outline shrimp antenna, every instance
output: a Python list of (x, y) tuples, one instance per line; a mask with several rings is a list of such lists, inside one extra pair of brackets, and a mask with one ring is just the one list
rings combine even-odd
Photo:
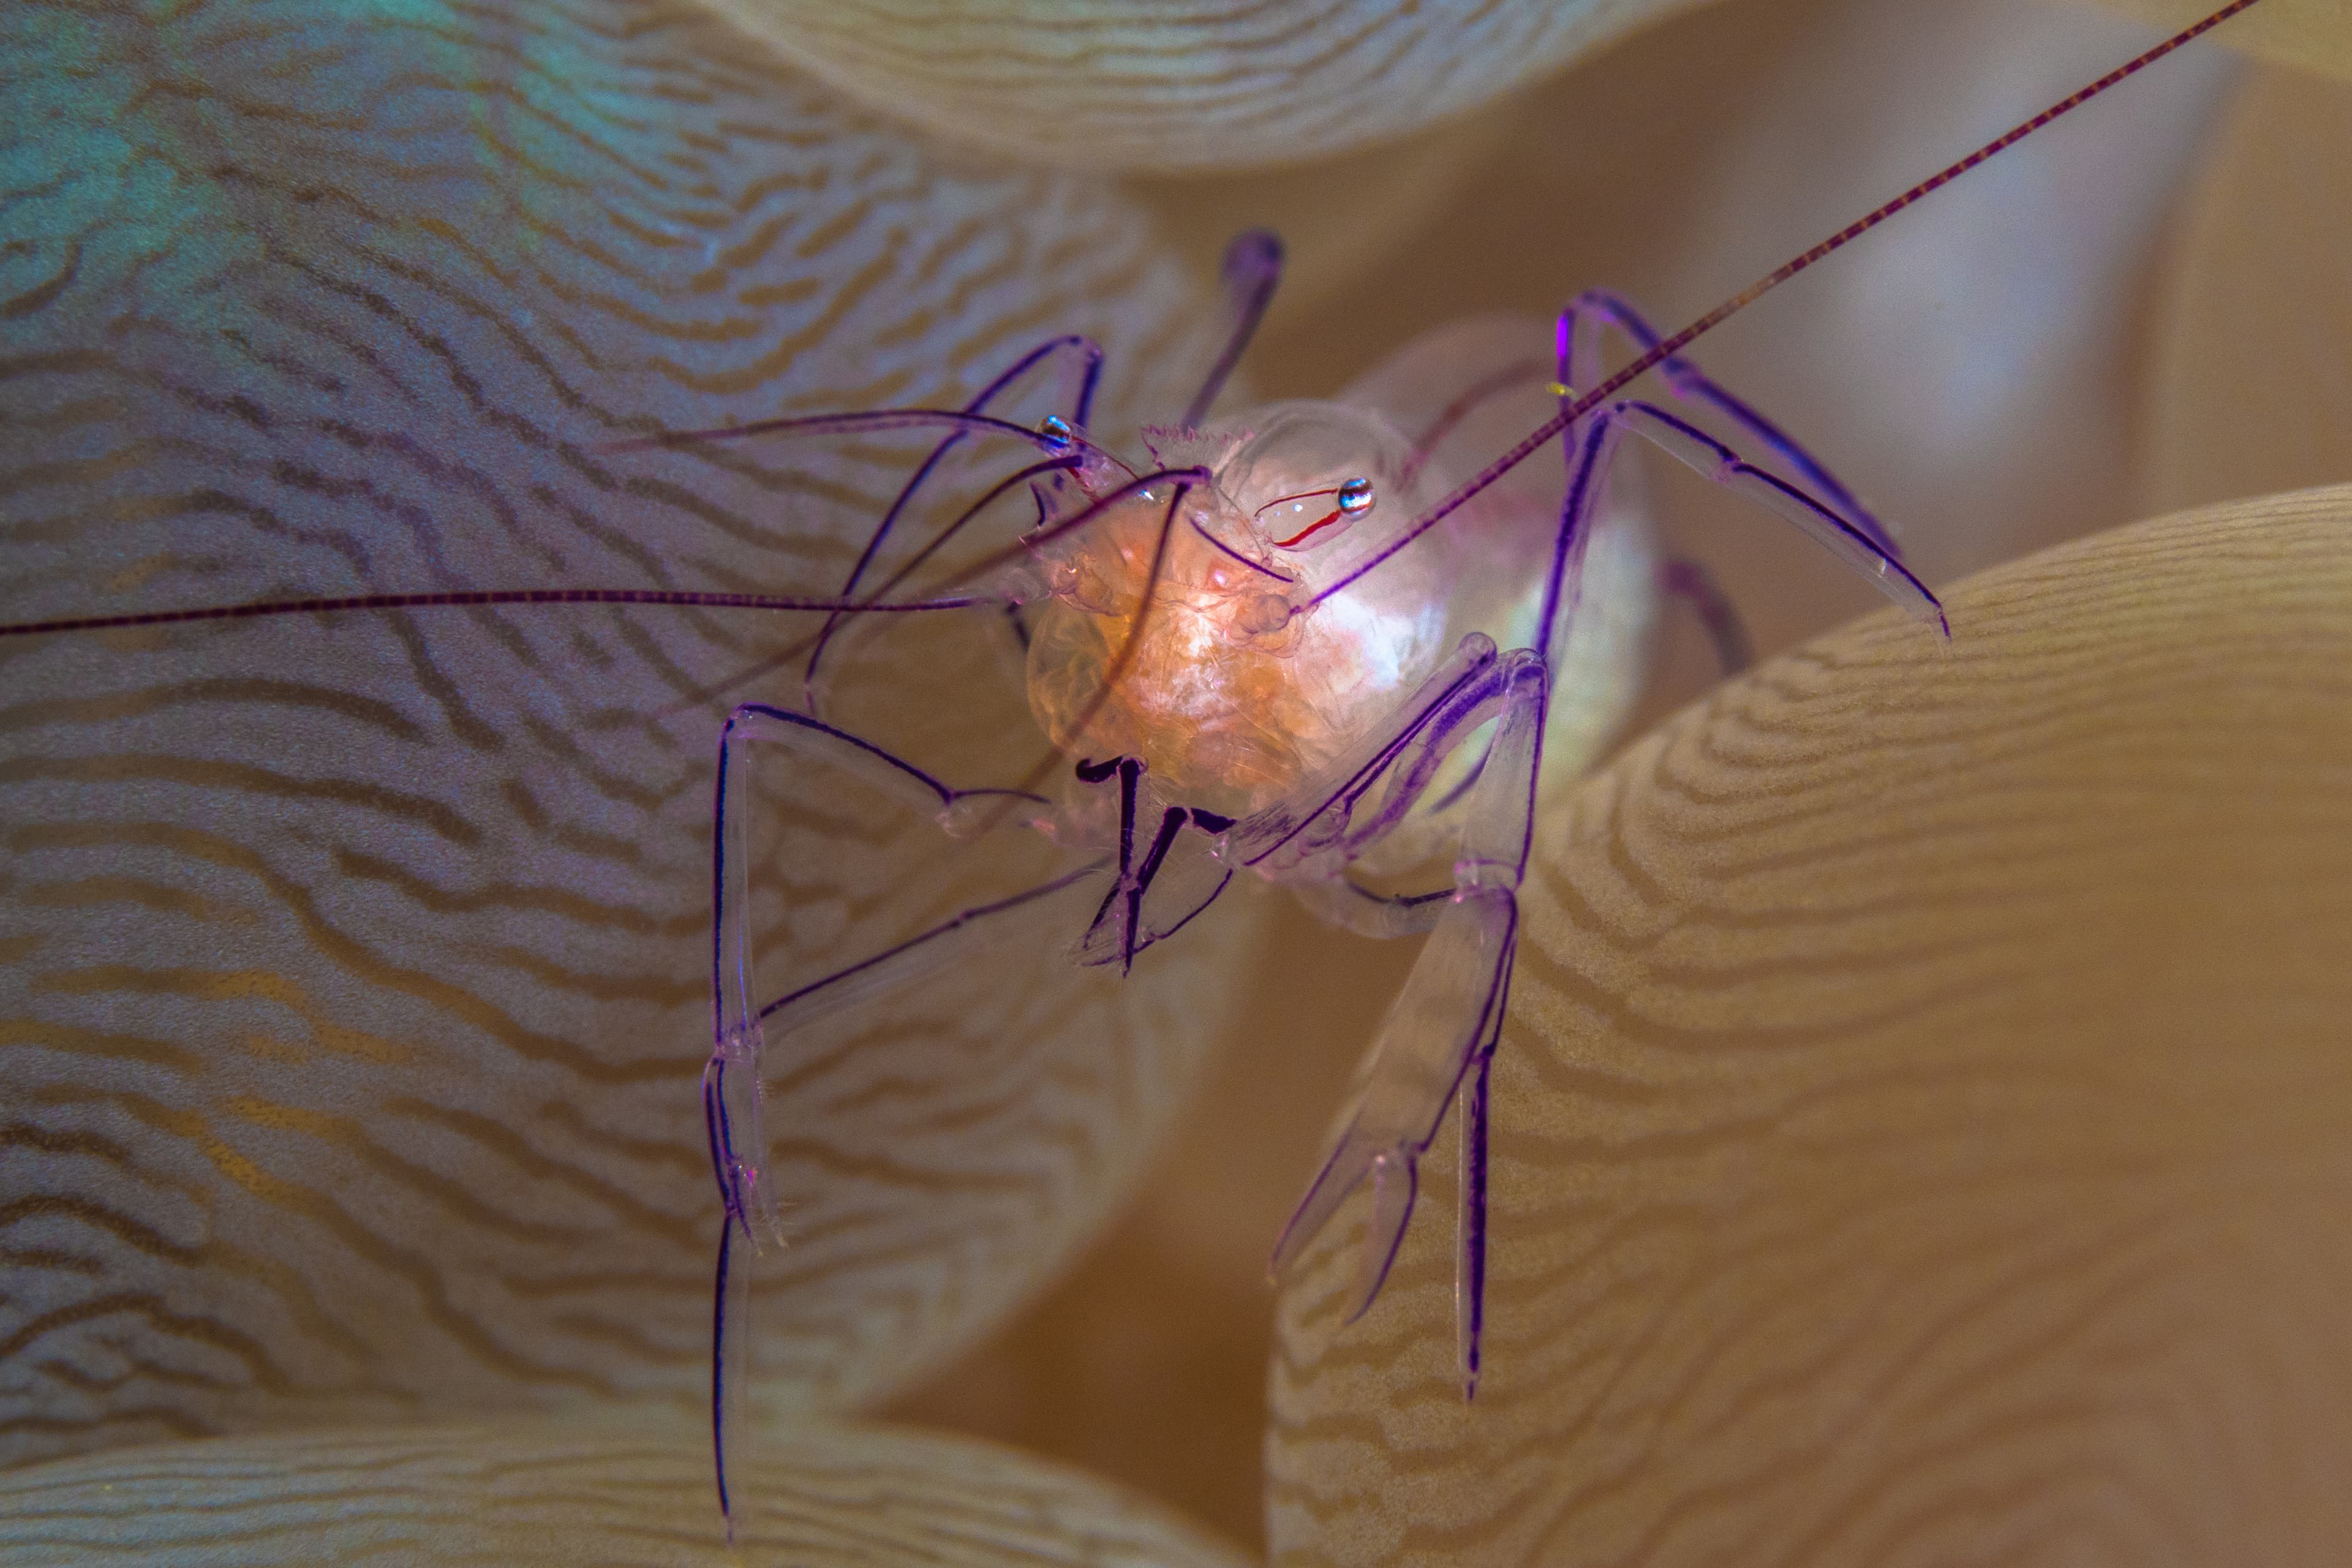
[[(961, 609), (990, 601), (982, 595), (887, 602), (877, 595), (777, 595), (659, 589), (518, 589), (425, 591), (271, 601), (0, 625), (0, 637), (134, 628), (205, 621), (239, 620), (294, 615), (432, 608), (601, 604), (847, 614)], [(701, 445), (749, 437), (783, 433), (866, 433), (942, 427), (956, 435), (1006, 434), (1051, 454), (1060, 455), (1071, 441), (971, 411), (900, 408), (769, 420), (741, 426), (673, 432), (610, 443), (599, 450), (633, 451)], [(1002, 563), (1011, 552), (1001, 552), (983, 566)]]
[[(1736, 293), (1588, 389), (1364, 562), (1297, 608), (1294, 615), (1331, 597), (1389, 560), (1614, 394), (1770, 291), (1932, 193), (2252, 5), (2259, 0), (2233, 0), (1937, 173)], [(615, 604), (845, 613), (903, 612), (968, 607), (985, 601), (981, 595), (904, 602), (635, 589), (554, 589), (427, 592), (282, 601), (0, 625), (0, 637), (30, 636), (302, 614), (512, 605)], [(1052, 440), (1021, 426), (961, 410), (890, 409), (763, 421), (730, 428), (674, 432), (612, 444), (606, 450), (635, 450), (701, 444), (783, 432), (875, 433), (924, 427), (1006, 435), (1058, 452)], [(1235, 330), (1186, 415), (1187, 424), (1201, 418), (1245, 349), (1278, 283), (1283, 250), (1275, 235), (1246, 230), (1228, 247), (1223, 274), (1239, 315)]]
[(1634, 379), (1663, 363), (1777, 287), (1821, 261), (1898, 213), (2257, 3), (2253, 0), (2235, 0), (2112, 70), (1912, 187), (1754, 282), (1652, 346), (1601, 383), (1567, 401), (1556, 415), (1420, 518), (1401, 535), (1302, 605), (1301, 611), (1340, 592), (1391, 557), (1491, 485)]
[(1244, 230), (1230, 242), (1223, 260), (1222, 274), (1236, 320), (1225, 346), (1179, 422), (1186, 427), (1196, 426), (1204, 418), (1255, 335), (1280, 281), (1285, 252), (1280, 237), (1266, 229)]
[(993, 601), (982, 595), (898, 602), (817, 597), (794, 597), (714, 592), (627, 589), (528, 589), (432, 591), (257, 603), (0, 625), (0, 637), (154, 626), (205, 621), (238, 620), (301, 614), (480, 606), (603, 604), (814, 612), (901, 613), (966, 608)]

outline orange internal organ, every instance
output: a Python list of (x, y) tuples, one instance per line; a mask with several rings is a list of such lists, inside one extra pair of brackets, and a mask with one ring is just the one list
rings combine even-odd
[(1276, 800), (1335, 754), (1422, 678), (1437, 655), (1444, 618), (1425, 594), (1395, 607), (1350, 593), (1296, 612), (1314, 593), (1295, 564), (1262, 550), (1225, 497), (1194, 491), (1168, 531), (1165, 554), (1147, 607), (1144, 592), (1169, 508), (1164, 491), (1126, 502), (1076, 536), (1076, 547), (1052, 564), (1054, 595), (1033, 626), (1026, 670), (1031, 710), (1056, 746), (1071, 755), (1141, 757), (1162, 796), (1240, 816)]

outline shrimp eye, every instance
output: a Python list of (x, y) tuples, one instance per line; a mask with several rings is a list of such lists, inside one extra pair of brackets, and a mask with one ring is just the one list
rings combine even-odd
[(1039, 432), (1045, 438), (1050, 448), (1057, 451), (1066, 447), (1072, 440), (1071, 426), (1060, 416), (1056, 415), (1045, 417), (1039, 426)]
[(1276, 548), (1286, 549), (1299, 546), (1321, 531), (1336, 523), (1361, 516), (1372, 508), (1376, 498), (1372, 480), (1360, 476), (1345, 479), (1339, 486), (1281, 496), (1256, 510), (1254, 519), (1278, 506), (1328, 497), (1335, 502), (1332, 510), (1290, 538), (1273, 541)]

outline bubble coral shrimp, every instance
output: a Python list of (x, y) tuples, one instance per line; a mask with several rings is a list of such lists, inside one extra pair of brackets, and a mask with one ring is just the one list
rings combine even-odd
[[(1375, 1044), (1342, 1130), (1273, 1250), (1281, 1269), (1363, 1188), (1370, 1200), (1352, 1301), (1359, 1315), (1376, 1300), (1414, 1210), (1419, 1161), (1458, 1104), (1463, 1169), (1456, 1247), (1457, 1352), (1465, 1394), (1475, 1393), (1482, 1355), (1487, 1085), (1510, 989), (1521, 883), (1540, 801), (1590, 760), (1633, 694), (1640, 639), (1660, 591), (1696, 601), (1730, 665), (1741, 657), (1710, 584), (1686, 563), (1655, 561), (1638, 487), (1611, 461), (1629, 434), (1781, 517), (1932, 628), (1950, 629), (1887, 531), (1807, 447), (1685, 355), (1688, 345), (1755, 299), (2021, 138), (2253, 3), (2238, 0), (1841, 230), (1677, 331), (1662, 333), (1618, 294), (1581, 293), (1551, 322), (1476, 320), (1423, 338), (1329, 402), (1289, 402), (1211, 417), (1279, 278), (1281, 248), (1269, 234), (1244, 234), (1225, 258), (1233, 322), (1217, 365), (1174, 424), (1145, 429), (1148, 461), (1123, 459), (1088, 428), (1103, 355), (1085, 338), (1055, 338), (1022, 357), (961, 409), (885, 408), (662, 435), (635, 448), (920, 432), (935, 443), (835, 591), (782, 595), (570, 588), (426, 592), (269, 602), (9, 625), (0, 635), (27, 636), (271, 616), (498, 605), (625, 604), (795, 612), (819, 623), (784, 658), (802, 668), (802, 701), (737, 704), (719, 736), (711, 844), (713, 1042), (701, 1103), (723, 1216), (715, 1272), (711, 1417), (720, 1508), (732, 1521), (747, 1345), (748, 1244), (788, 1238), (769, 1157), (768, 1089), (779, 1041), (952, 963), (1036, 963), (1031, 931), (1056, 931), (1070, 962), (1124, 973), (1205, 913), (1244, 871), (1291, 892), (1321, 918), (1370, 937), (1428, 937)], [(777, 863), (754, 835), (752, 781), (813, 809), (848, 796), (893, 801), (937, 824), (942, 874), (958, 875), (973, 847), (1022, 837), (1051, 862), (1029, 879), (985, 889), (957, 914), (853, 961), (770, 984), (761, 869)], [(878, 629), (959, 613), (1018, 668), (1045, 756), (1024, 774), (950, 778), (934, 761), (861, 733), (827, 681)], [(1013, 454), (995, 480), (906, 550), (943, 477), (976, 454)], [(1628, 395), (1654, 369), (1669, 397)], [(1011, 542), (972, 550), (1017, 519)]]

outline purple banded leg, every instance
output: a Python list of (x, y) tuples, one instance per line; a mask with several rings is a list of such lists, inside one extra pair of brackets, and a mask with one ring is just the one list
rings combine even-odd
[(1885, 544), (1798, 486), (1746, 460), (1738, 452), (1676, 414), (1644, 402), (1622, 399), (1592, 413), (1570, 431), (1576, 444), (1541, 622), (1547, 648), (1559, 629), (1559, 617), (1574, 611), (1576, 571), (1606, 468), (1622, 435), (1633, 433), (1703, 476), (1781, 515), (1910, 613), (1949, 632), (1939, 601)]
[[(1363, 1089), (1343, 1133), (1276, 1245), (1275, 1268), (1292, 1262), (1356, 1188), (1370, 1184), (1373, 1208), (1359, 1265), (1353, 1312), (1368, 1310), (1389, 1273), (1418, 1192), (1418, 1162), (1466, 1081), (1456, 1280), (1460, 1355), (1465, 1392), (1476, 1388), (1483, 1323), (1487, 1081), (1507, 1003), (1517, 921), (1517, 894), (1530, 847), (1548, 675), (1541, 655), (1527, 648), (1497, 659), (1490, 644), (1472, 637), (1398, 716), (1308, 790), (1236, 826), (1231, 841), (1249, 863), (1296, 875), (1339, 868), (1418, 806), (1447, 753), (1491, 718), (1498, 721), (1489, 752), (1471, 784), (1454, 892), (1382, 1031)], [(1897, 561), (1880, 532), (1856, 525), (1797, 484), (1753, 463), (1689, 422), (1651, 405), (1622, 401), (1598, 411), (1563, 433), (1570, 476), (1546, 586), (1540, 646), (1549, 647), (1573, 605), (1578, 565), (1609, 460), (1624, 433), (1635, 432), (1706, 475), (1770, 506), (1879, 582), (1893, 598), (1941, 618), (1935, 597)], [(1376, 810), (1360, 809), (1383, 778), (1389, 787)], [(1385, 922), (1402, 926), (1414, 912), (1398, 908)]]
[[(1116, 962), (1125, 974), (1142, 948), (1172, 935), (1202, 912), (1231, 884), (1232, 868), (1217, 858), (1213, 849), (1234, 820), (1199, 808), (1165, 807), (1148, 847), (1139, 855), (1136, 828), (1145, 768), (1140, 759), (1123, 757), (1102, 763), (1078, 762), (1075, 772), (1081, 782), (1098, 784), (1116, 779), (1121, 795), (1117, 874), (1071, 955), (1082, 965), (1102, 965)], [(1180, 836), (1190, 826), (1195, 837), (1180, 844)]]
[(1499, 1038), (1518, 922), (1517, 894), (1528, 858), (1549, 680), (1544, 662), (1533, 650), (1521, 649), (1481, 668), (1393, 753), (1394, 781), (1375, 822), (1431, 780), (1437, 763), (1490, 720), (1496, 724), (1486, 761), (1465, 805), (1454, 893), (1381, 1029), (1360, 1094), (1341, 1135), (1277, 1243), (1274, 1268), (1291, 1264), (1358, 1186), (1371, 1185), (1372, 1209), (1359, 1260), (1350, 1319), (1370, 1309), (1389, 1274), (1418, 1194), (1418, 1164), (1465, 1080), (1474, 1086), (1464, 1129), (1465, 1175), (1456, 1275), (1465, 1387), (1475, 1383), (1484, 1280), (1485, 1066)]
[[(986, 414), (993, 404), (1036, 367), (1060, 355), (1063, 360), (1063, 384), (1054, 406), (1069, 408), (1069, 422), (1080, 429), (1087, 426), (1099, 382), (1104, 356), (1100, 347), (1083, 336), (1070, 335), (1052, 339), (1024, 354), (964, 405), (963, 413)], [(944, 437), (919, 466), (884, 513), (841, 586), (840, 597), (852, 598), (903, 514), (932, 475), (967, 437), (965, 431), (956, 430)], [(803, 693), (814, 710), (818, 668), (842, 616), (837, 613), (828, 617), (808, 656), (803, 671)], [(926, 548), (934, 550), (980, 510), (975, 508), (960, 518)]]
[[(1465, 1401), (1475, 1397), (1480, 1372), (1486, 1254), (1489, 1084), (1493, 1057), (1497, 1047), (1504, 1006), (1497, 1005), (1486, 1040), (1475, 1051), (1461, 1097), (1463, 1108), (1459, 1152), (1459, 1207), (1457, 1220), (1456, 1315), (1458, 1367), (1463, 1376)], [(1505, 1005), (1507, 1002), (1512, 958), (1507, 954), (1498, 991)]]
[[(1227, 858), (1272, 879), (1302, 884), (1338, 878), (1357, 850), (1394, 827), (1413, 806), (1428, 778), (1409, 784), (1398, 768), (1442, 719), (1463, 712), (1478, 693), (1491, 691), (1494, 674), (1501, 660), (1490, 637), (1473, 632), (1394, 712), (1291, 795), (1234, 825), (1228, 836)], [(1363, 823), (1355, 819), (1360, 807), (1385, 781), (1389, 786), (1374, 814)]]
[(963, 910), (938, 926), (761, 1005), (755, 993), (756, 974), (750, 942), (750, 814), (739, 806), (750, 777), (751, 743), (766, 742), (798, 761), (845, 775), (859, 788), (946, 826), (987, 800), (1011, 795), (1043, 805), (1042, 797), (999, 790), (960, 790), (859, 738), (803, 714), (748, 703), (734, 710), (721, 731), (714, 799), (712, 968), (714, 1046), (702, 1079), (706, 1130), (723, 1211), (714, 1283), (712, 1373), (712, 1433), (717, 1488), (731, 1540), (734, 1518), (730, 1477), (741, 1473), (740, 1400), (748, 1373), (747, 1314), (751, 1251), (781, 1234), (772, 1190), (765, 1181), (766, 1135), (761, 1123), (762, 1063), (767, 1028), (789, 1029), (928, 973), (987, 939), (989, 918), (1035, 903), (1101, 873), (1102, 864), (1087, 866), (1001, 900)]
[[(1136, 945), (1140, 885), (1135, 856), (1135, 833), (1140, 781), (1146, 765), (1139, 758), (1123, 756), (1097, 763), (1082, 760), (1075, 765), (1078, 781), (1096, 785), (1117, 778), (1119, 793), (1119, 818), (1117, 878), (1099, 906), (1081, 944), (1092, 943), (1097, 951), (1096, 963), (1108, 963), (1115, 954), (1124, 973), (1130, 969)], [(1181, 822), (1181, 811), (1171, 808), (1164, 816), (1159, 837), (1163, 846)]]
[(1253, 229), (1237, 234), (1225, 250), (1221, 271), (1234, 321), (1222, 352), (1179, 421), (1185, 428), (1198, 426), (1207, 414), (1249, 344), (1279, 284), (1285, 250), (1279, 237), (1269, 230)]
[(748, 1376), (749, 1258), (737, 1254), (734, 1241), (739, 1233), (750, 1239), (753, 1234), (727, 1106), (730, 1097), (740, 1099), (746, 1089), (755, 1104), (759, 1090), (756, 1061), (748, 1058), (733, 1064), (732, 1083), (728, 1062), (716, 1053), (704, 1072), (703, 1093), (707, 1126), (723, 1209), (713, 1289), (711, 1415), (716, 1489), (730, 1543), (735, 1537), (730, 1478), (741, 1474), (742, 1394)]
[[(1664, 361), (1658, 369), (1677, 398), (1713, 409), (1761, 445), (1770, 456), (1764, 466), (1780, 468), (1780, 478), (1817, 496), (1822, 504), (1892, 557), (1900, 553), (1885, 527), (1820, 460), (1756, 408), (1705, 374), (1695, 363), (1678, 354)], [(1571, 386), (1592, 386), (1602, 375), (1601, 340), (1607, 330), (1616, 328), (1642, 353), (1657, 346), (1662, 336), (1626, 299), (1611, 291), (1595, 289), (1581, 294), (1562, 311), (1558, 323), (1560, 381)]]
[(1747, 460), (1740, 453), (1675, 413), (1645, 402), (1630, 400), (1611, 405), (1595, 418), (1617, 421), (1625, 429), (1706, 478), (1782, 516), (1916, 617), (1935, 622), (1948, 635), (1939, 601), (1901, 560), (1890, 543), (1850, 520), (1806, 490)]

